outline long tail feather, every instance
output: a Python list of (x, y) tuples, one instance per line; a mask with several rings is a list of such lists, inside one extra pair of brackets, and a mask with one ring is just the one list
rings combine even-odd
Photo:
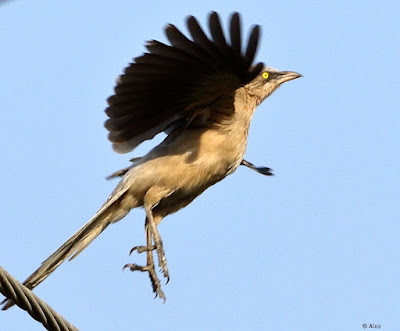
[[(96, 214), (82, 227), (59, 248), (45, 260), (37, 270), (25, 280), (23, 284), (30, 289), (33, 289), (49, 276), (59, 265), (67, 259), (71, 260), (74, 258), (81, 252), (112, 223), (117, 221), (124, 217), (129, 211), (121, 207), (120, 202), (127, 190), (127, 188), (121, 188), (119, 184), (109, 198)], [(11, 301), (6, 299), (1, 303), (4, 304), (1, 310), (6, 310), (15, 304)]]

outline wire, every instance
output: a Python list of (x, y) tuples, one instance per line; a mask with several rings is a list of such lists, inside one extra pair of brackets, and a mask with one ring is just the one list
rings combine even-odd
[(32, 318), (42, 323), (47, 330), (56, 331), (79, 331), (78, 329), (67, 321), (58, 313), (51, 308), (48, 304), (38, 297), (29, 289), (22, 284), (9, 274), (0, 266), (0, 292), (22, 309), (28, 312)]

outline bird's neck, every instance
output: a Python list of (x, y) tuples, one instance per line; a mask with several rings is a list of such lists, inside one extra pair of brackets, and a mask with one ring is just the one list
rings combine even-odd
[[(244, 86), (236, 91), (234, 104), (235, 112), (232, 118), (234, 122), (235, 129), (244, 129), (248, 131), (250, 124), (252, 118), (255, 110), (258, 104), (257, 99), (248, 94)], [(247, 138), (247, 132), (246, 135)]]

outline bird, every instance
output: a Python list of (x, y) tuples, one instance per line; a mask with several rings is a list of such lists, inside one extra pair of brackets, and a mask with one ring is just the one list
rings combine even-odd
[[(187, 206), (208, 188), (233, 173), (241, 164), (264, 175), (273, 175), (269, 167), (257, 167), (244, 159), (250, 123), (255, 109), (283, 83), (303, 76), (295, 71), (282, 71), (254, 61), (259, 43), (261, 29), (259, 25), (252, 26), (246, 43), (242, 43), (241, 17), (238, 12), (232, 13), (228, 24), (228, 33), (224, 33), (219, 13), (212, 11), (208, 17), (209, 37), (194, 16), (187, 16), (186, 23), (190, 37), (185, 36), (174, 24), (166, 24), (165, 31), (169, 44), (152, 39), (145, 44), (146, 50), (141, 56), (134, 58), (117, 80), (113, 95), (107, 99), (108, 105), (105, 112), (108, 117), (104, 125), (113, 148), (118, 153), (129, 153), (143, 142), (163, 133), (167, 134), (165, 139), (143, 156), (132, 159), (131, 165), (111, 175), (110, 178), (120, 177), (120, 181), (107, 199), (94, 216), (42, 263), (40, 267), (22, 283), (29, 289), (33, 289), (43, 281), (66, 259), (72, 260), (79, 254), (110, 225), (124, 218), (132, 208), (143, 207), (145, 211), (145, 245), (132, 247), (131, 252), (146, 253), (146, 265), (127, 263), (124, 268), (148, 273), (154, 294), (165, 301), (166, 297), (162, 289), (153, 254), (155, 251), (158, 262), (159, 272), (168, 283), (170, 277), (162, 239), (157, 226), (165, 217)], [(12, 301), (4, 300), (3, 311), (13, 305)]]

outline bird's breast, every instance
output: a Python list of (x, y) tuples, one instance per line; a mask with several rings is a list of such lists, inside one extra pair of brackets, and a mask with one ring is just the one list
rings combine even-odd
[(238, 131), (232, 132), (218, 128), (216, 129), (201, 129), (188, 129), (174, 140), (167, 143), (162, 143), (145, 156), (138, 166), (131, 169), (132, 174), (136, 182), (178, 188), (185, 191), (202, 190), (214, 184), (235, 171), (242, 161), (246, 149), (247, 139), (247, 130)]

